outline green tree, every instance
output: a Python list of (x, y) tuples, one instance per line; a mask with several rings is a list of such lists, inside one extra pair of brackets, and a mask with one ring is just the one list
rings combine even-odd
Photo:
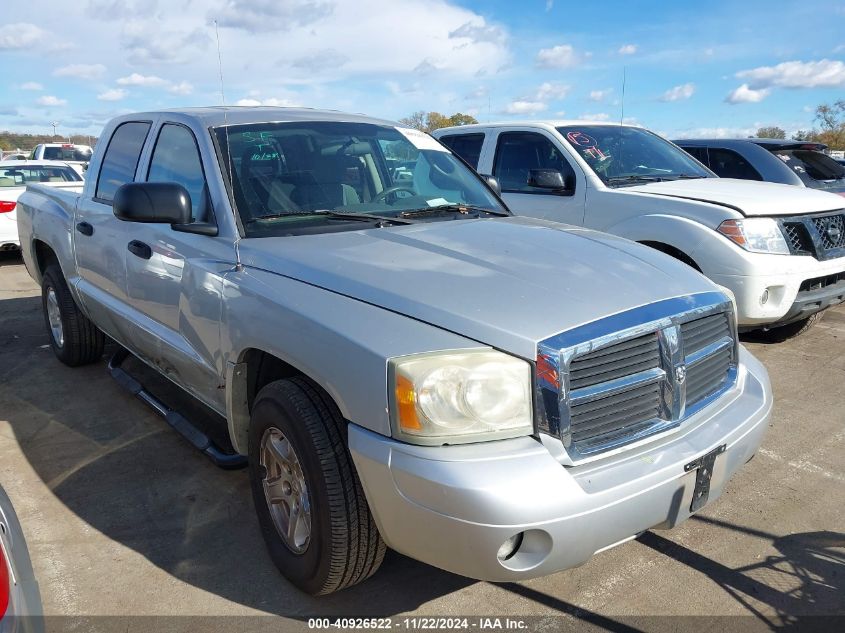
[(761, 138), (786, 139), (786, 132), (782, 128), (775, 126), (765, 126), (758, 129), (756, 133), (756, 137)]
[(428, 133), (440, 128), (478, 123), (476, 119), (470, 115), (465, 114), (458, 112), (450, 116), (446, 116), (438, 112), (433, 112), (417, 111), (407, 117), (400, 119), (400, 123)]
[(845, 149), (845, 100), (838, 100), (832, 104), (822, 104), (817, 107), (815, 113), (815, 120), (820, 124), (820, 130), (815, 133), (817, 141), (827, 144), (831, 149), (840, 150)]

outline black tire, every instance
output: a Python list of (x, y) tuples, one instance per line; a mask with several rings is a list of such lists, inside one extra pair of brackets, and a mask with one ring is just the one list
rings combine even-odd
[[(103, 334), (80, 310), (76, 304), (58, 264), (54, 263), (47, 266), (42, 277), (42, 305), (47, 333), (53, 350), (57, 358), (66, 365), (74, 367), (97, 362), (102, 356), (104, 348), (105, 338)], [(62, 329), (63, 340), (59, 342), (53, 334), (48, 313), (48, 296), (52, 290), (57, 302)]]
[(758, 332), (760, 338), (768, 342), (782, 342), (800, 335), (807, 331), (822, 319), (824, 311), (813, 313), (810, 317), (781, 326)]
[[(346, 423), (335, 404), (325, 392), (307, 379), (296, 377), (270, 383), (260, 390), (252, 409), (248, 443), (251, 487), (261, 530), (272, 560), (287, 579), (304, 592), (314, 595), (328, 594), (359, 583), (371, 576), (381, 565), (386, 549), (370, 511), (359, 479), (347, 447)], [(300, 463), (311, 505), (311, 533), (305, 551), (297, 554), (283, 541), (272, 519), (263, 484), (265, 470), (260, 463), (261, 440), (270, 428), (279, 430), (290, 443)]]

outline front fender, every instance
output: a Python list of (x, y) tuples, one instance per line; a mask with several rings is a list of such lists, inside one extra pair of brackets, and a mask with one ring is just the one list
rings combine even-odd
[[(273, 355), (292, 366), (322, 386), (334, 400), (345, 419), (382, 435), (390, 436), (388, 408), (387, 361), (391, 357), (429, 351), (483, 347), (475, 341), (373, 305), (277, 274), (253, 268), (244, 268), (226, 273), (223, 282), (223, 312), (221, 322), (221, 352), (233, 379), (248, 349), (257, 349)], [(227, 400), (231, 439), (237, 450), (244, 453), (242, 425), (249, 415), (236, 409), (245, 407), (245, 400), (235, 380), (227, 380)]]
[[(700, 245), (708, 240), (718, 239), (718, 235), (710, 228), (692, 219), (668, 214), (645, 214), (632, 217), (606, 228), (605, 231), (639, 242), (659, 242), (672, 247), (693, 258), (693, 253), (697, 252)], [(706, 272), (706, 262), (695, 262)]]

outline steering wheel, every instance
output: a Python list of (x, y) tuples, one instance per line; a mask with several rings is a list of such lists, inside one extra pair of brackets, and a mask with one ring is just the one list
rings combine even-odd
[(372, 202), (378, 202), (385, 201), (388, 197), (392, 195), (396, 198), (395, 194), (401, 191), (409, 193), (413, 196), (417, 195), (416, 191), (412, 187), (404, 185), (396, 185), (383, 190), (373, 198)]

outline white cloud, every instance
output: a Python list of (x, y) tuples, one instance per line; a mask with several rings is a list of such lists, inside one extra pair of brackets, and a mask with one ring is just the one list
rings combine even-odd
[(499, 45), (503, 45), (507, 38), (506, 34), (502, 28), (487, 23), (483, 18), (465, 23), (458, 28), (449, 33), (449, 39), (468, 39), (475, 43), (482, 42), (488, 42)]
[(46, 33), (42, 29), (35, 25), (30, 23), (12, 23), (0, 27), (0, 50), (24, 49), (37, 43)]
[(736, 77), (747, 81), (748, 86), (754, 90), (773, 87), (778, 87), (795, 89), (845, 86), (845, 62), (834, 60), (823, 59), (816, 61), (805, 62), (795, 61), (784, 62), (773, 66), (764, 66), (736, 73)]
[(471, 91), (471, 92), (466, 95), (466, 100), (475, 100), (487, 98), (489, 94), (488, 88), (481, 86)]
[(167, 85), (168, 82), (160, 77), (153, 75), (144, 76), (138, 73), (133, 73), (125, 77), (118, 78), (116, 82), (120, 85), (129, 86), (154, 87)]
[(565, 84), (554, 82), (545, 82), (539, 86), (534, 96), (534, 101), (543, 102), (557, 100), (565, 98), (571, 89), (571, 86)]
[(334, 7), (332, 3), (316, 0), (287, 0), (283, 1), (263, 0), (227, 0), (221, 8), (208, 14), (209, 21), (217, 20), (220, 26), (241, 29), (251, 33), (292, 30), (293, 28), (313, 23), (332, 13)]
[(286, 107), (296, 107), (301, 105), (290, 99), (270, 98), (260, 99), (252, 98), (244, 98), (239, 100), (234, 104), (237, 106), (248, 106), (252, 107), (261, 106)]
[(47, 95), (39, 98), (36, 100), (36, 104), (40, 106), (49, 107), (58, 107), (66, 105), (67, 101), (51, 95)]
[(554, 0), (546, 0), (545, 8), (546, 12), (547, 12), (551, 11), (554, 5)]
[(186, 81), (182, 81), (172, 85), (167, 89), (170, 93), (178, 95), (188, 95), (192, 93), (194, 88), (192, 84)]
[(603, 90), (594, 90), (589, 93), (589, 100), (596, 102), (601, 102), (605, 100), (613, 91), (612, 89), (605, 89)]
[(114, 89), (109, 89), (97, 95), (97, 99), (103, 101), (119, 101), (125, 99), (128, 95), (128, 91), (119, 87)]
[(53, 75), (59, 77), (70, 77), (85, 80), (95, 80), (101, 78), (105, 73), (107, 69), (103, 64), (70, 64), (54, 70)]
[(517, 100), (508, 104), (503, 111), (506, 114), (527, 114), (532, 115), (547, 110), (547, 104), (542, 102), (521, 100)]
[(691, 128), (670, 133), (660, 134), (668, 139), (698, 138), (745, 138), (754, 135), (759, 126), (753, 127), (707, 127)]
[(37, 82), (25, 82), (18, 87), (22, 90), (35, 91), (42, 91), (44, 88), (42, 84)]
[(688, 99), (695, 93), (695, 85), (692, 83), (684, 83), (686, 84), (679, 85), (672, 88), (663, 93), (659, 99), (665, 102), (671, 102)]
[(772, 91), (768, 88), (754, 89), (750, 88), (748, 84), (743, 84), (729, 93), (725, 100), (729, 104), (750, 103), (754, 103), (759, 102), (766, 98)]
[(547, 48), (541, 49), (536, 56), (536, 65), (541, 68), (571, 68), (579, 65), (588, 54), (582, 55), (578, 54), (571, 45), (565, 44)]
[(618, 53), (621, 55), (631, 55), (635, 54), (638, 50), (638, 46), (634, 44), (625, 44), (618, 49)]
[(585, 113), (578, 117), (579, 120), (598, 121), (607, 121), (610, 119), (610, 115), (606, 113)]

